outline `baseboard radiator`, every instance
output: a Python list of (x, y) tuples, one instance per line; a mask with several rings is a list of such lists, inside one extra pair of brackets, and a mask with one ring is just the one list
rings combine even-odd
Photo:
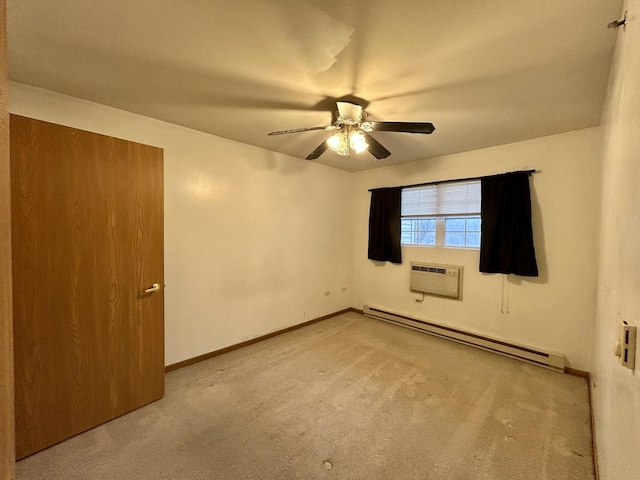
[(542, 350), (496, 339), (470, 332), (393, 312), (376, 307), (365, 305), (363, 311), (365, 316), (402, 326), (467, 345), (526, 362), (537, 365), (557, 371), (564, 372), (565, 358), (562, 354)]

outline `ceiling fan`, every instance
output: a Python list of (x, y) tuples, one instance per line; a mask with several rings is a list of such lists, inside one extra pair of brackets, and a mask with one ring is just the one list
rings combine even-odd
[(333, 135), (323, 142), (305, 158), (310, 161), (318, 158), (329, 148), (340, 155), (349, 156), (352, 151), (358, 154), (367, 149), (377, 160), (387, 158), (391, 153), (374, 138), (369, 133), (375, 131), (431, 134), (435, 129), (432, 123), (420, 122), (375, 122), (366, 120), (366, 113), (360, 105), (354, 103), (337, 101), (337, 111), (332, 112), (332, 124), (327, 126), (308, 127), (271, 132), (267, 135), (280, 135), (317, 130), (334, 131)]

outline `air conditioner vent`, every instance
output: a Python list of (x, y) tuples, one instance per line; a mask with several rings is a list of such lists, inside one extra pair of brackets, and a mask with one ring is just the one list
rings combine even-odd
[(463, 267), (452, 265), (426, 264), (415, 262), (411, 262), (410, 267), (410, 290), (423, 293), (457, 299), (461, 300), (462, 294), (462, 287)]
[(437, 273), (442, 274), (446, 274), (446, 269), (442, 268), (433, 267), (418, 265), (412, 265), (412, 268), (411, 266), (412, 271), (421, 272)]

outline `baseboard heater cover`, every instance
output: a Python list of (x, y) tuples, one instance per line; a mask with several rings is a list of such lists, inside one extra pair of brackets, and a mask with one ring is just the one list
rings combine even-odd
[(565, 367), (565, 356), (555, 352), (546, 351), (501, 340), (424, 320), (415, 318), (402, 314), (367, 305), (363, 307), (364, 316), (385, 321), (402, 326), (478, 348), (533, 364), (545, 367), (556, 371), (563, 372)]

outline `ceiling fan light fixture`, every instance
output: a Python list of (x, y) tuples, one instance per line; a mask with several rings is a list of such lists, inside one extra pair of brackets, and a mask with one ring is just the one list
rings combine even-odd
[(348, 132), (340, 131), (330, 137), (327, 141), (328, 146), (336, 153), (343, 156), (349, 156), (349, 138)]
[(350, 145), (353, 150), (358, 154), (367, 149), (369, 145), (366, 142), (365, 136), (360, 132), (350, 132)]
[(349, 156), (351, 151), (353, 151), (358, 154), (367, 149), (369, 145), (366, 142), (365, 136), (361, 132), (344, 129), (331, 136), (327, 141), (328, 146), (336, 153), (343, 156)]

